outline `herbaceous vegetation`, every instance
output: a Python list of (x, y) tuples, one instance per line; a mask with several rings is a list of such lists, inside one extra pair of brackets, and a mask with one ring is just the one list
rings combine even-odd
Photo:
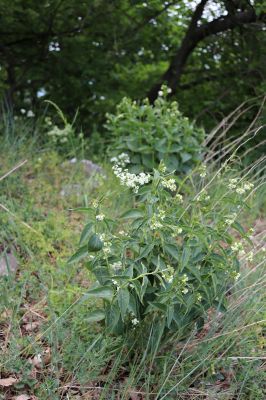
[(265, 269), (266, 265), (265, 106), (265, 0), (199, 0), (143, 1), (75, 0), (15, 1), (0, 0), (0, 376), (0, 400), (261, 400), (265, 400)]
[(161, 160), (164, 160), (165, 166), (169, 172), (175, 171), (178, 173), (187, 173), (193, 169), (203, 158), (203, 152), (202, 143), (204, 139), (204, 130), (197, 127), (181, 114), (177, 103), (168, 101), (166, 97), (170, 89), (163, 85), (159, 92), (159, 96), (154, 105), (150, 104), (148, 98), (139, 104), (129, 99), (124, 98), (118, 106), (116, 114), (108, 114), (107, 118), (106, 129), (111, 135), (111, 143), (109, 147), (109, 152), (114, 158), (122, 153), (126, 153), (130, 158), (128, 165), (129, 170), (133, 172), (139, 172), (143, 170), (148, 172), (159, 166)]

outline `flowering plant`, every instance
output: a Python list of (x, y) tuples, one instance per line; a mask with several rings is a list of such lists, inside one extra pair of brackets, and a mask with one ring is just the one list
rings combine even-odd
[(138, 173), (144, 169), (148, 172), (152, 172), (153, 168), (158, 168), (159, 163), (163, 159), (169, 172), (175, 171), (179, 173), (186, 173), (199, 163), (202, 157), (203, 150), (201, 144), (204, 138), (204, 133), (203, 129), (198, 128), (185, 117), (181, 113), (176, 102), (169, 102), (166, 98), (168, 90), (164, 85), (154, 105), (149, 104), (148, 99), (139, 104), (126, 98), (118, 105), (116, 114), (112, 115), (108, 113), (106, 127), (111, 134), (111, 143), (109, 147), (109, 155), (116, 156), (121, 153), (127, 153), (130, 157), (129, 171), (133, 173)]
[(83, 142), (83, 133), (76, 134), (74, 127), (74, 123), (69, 123), (62, 111), (56, 104), (51, 101), (46, 100), (46, 102), (50, 104), (55, 108), (60, 119), (63, 124), (62, 128), (55, 124), (53, 124), (52, 119), (48, 116), (45, 117), (44, 122), (46, 129), (46, 134), (51, 144), (56, 147), (57, 150), (61, 150), (65, 153), (66, 151), (72, 154), (73, 152), (76, 153), (80, 147), (84, 147)]
[(239, 256), (243, 256), (244, 246), (234, 240), (233, 229), (248, 241), (248, 236), (237, 220), (240, 209), (244, 204), (242, 194), (234, 189), (238, 186), (250, 192), (252, 184), (234, 181), (234, 188), (230, 189), (222, 177), (217, 175), (219, 182), (219, 194), (212, 194), (210, 185), (202, 186), (197, 194), (192, 194), (183, 197), (185, 185), (177, 183), (177, 176), (167, 173), (163, 163), (153, 174), (136, 175), (128, 173), (126, 167), (130, 162), (128, 154), (122, 154), (114, 160), (115, 164), (113, 169), (121, 184), (133, 189), (137, 198), (136, 207), (126, 212), (116, 221), (107, 218), (103, 212), (104, 201), (94, 202), (90, 207), (81, 209), (89, 214), (90, 218), (81, 235), (81, 247), (71, 258), (70, 263), (87, 256), (86, 266), (94, 273), (98, 284), (87, 292), (86, 297), (95, 297), (104, 299), (104, 308), (96, 310), (88, 317), (92, 321), (104, 320), (108, 330), (113, 333), (124, 334), (129, 331), (133, 332), (155, 323), (160, 331), (160, 335), (175, 332), (182, 336), (186, 335), (194, 325), (202, 325), (208, 309), (215, 307), (223, 310), (226, 306), (226, 290), (239, 276)]

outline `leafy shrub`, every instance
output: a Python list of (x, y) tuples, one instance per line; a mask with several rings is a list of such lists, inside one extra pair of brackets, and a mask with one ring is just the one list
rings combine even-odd
[(109, 148), (109, 154), (114, 157), (123, 152), (129, 154), (131, 162), (129, 166), (131, 172), (139, 173), (144, 167), (146, 171), (151, 171), (156, 168), (163, 159), (169, 172), (186, 173), (190, 170), (201, 160), (202, 148), (201, 144), (204, 137), (204, 133), (203, 129), (198, 128), (185, 117), (181, 113), (176, 102), (170, 102), (166, 99), (167, 87), (162, 87), (161, 96), (155, 102), (154, 107), (146, 99), (139, 105), (134, 101), (124, 98), (117, 107), (117, 111), (115, 115), (108, 114), (106, 127), (111, 134), (111, 144)]
[[(240, 208), (245, 205), (242, 199), (252, 188), (252, 184), (233, 178), (228, 182), (218, 175), (214, 178), (219, 181), (219, 192), (212, 194), (210, 189), (202, 186), (198, 194), (190, 196), (185, 200), (180, 192), (184, 187), (184, 182), (178, 186), (178, 178), (173, 174), (167, 174), (165, 166), (161, 164), (159, 170), (155, 170), (153, 175), (143, 173), (138, 175), (125, 171), (125, 161), (130, 162), (127, 155), (123, 155), (118, 163), (114, 168), (122, 184), (134, 189), (137, 195), (136, 207), (123, 214), (119, 220), (111, 220), (104, 215), (102, 202), (94, 202), (92, 206), (81, 210), (88, 213), (90, 220), (83, 230), (80, 241), (81, 247), (69, 262), (73, 262), (84, 257), (88, 257), (87, 267), (93, 272), (97, 279), (97, 285), (88, 291), (86, 297), (100, 298), (104, 299), (104, 308), (96, 310), (88, 317), (92, 321), (105, 320), (106, 327), (111, 333), (122, 334), (132, 331), (137, 333), (139, 326), (144, 333), (146, 327), (156, 326), (157, 335), (176, 333), (182, 337), (188, 334), (195, 324), (202, 326), (208, 308), (215, 307), (223, 311), (226, 307), (225, 292), (239, 276), (239, 256), (243, 256), (244, 250), (241, 241), (236, 241), (232, 232), (236, 230), (245, 239), (250, 240), (237, 220)], [(132, 182), (136, 182), (137, 175), (137, 191)], [(201, 177), (207, 174), (200, 171)]]

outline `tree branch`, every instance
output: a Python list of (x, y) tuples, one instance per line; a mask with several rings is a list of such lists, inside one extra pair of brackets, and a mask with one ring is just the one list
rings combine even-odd
[(257, 16), (253, 8), (248, 7), (247, 10), (239, 12), (234, 15), (230, 14), (223, 16), (199, 26), (198, 25), (199, 17), (200, 19), (207, 1), (202, 0), (196, 8), (184, 38), (175, 56), (173, 57), (167, 70), (162, 76), (157, 84), (153, 86), (148, 95), (149, 100), (152, 102), (156, 99), (161, 86), (163, 83), (167, 83), (172, 90), (173, 95), (178, 89), (179, 82), (188, 58), (200, 41), (212, 35), (230, 30), (242, 25), (265, 20), (265, 14)]

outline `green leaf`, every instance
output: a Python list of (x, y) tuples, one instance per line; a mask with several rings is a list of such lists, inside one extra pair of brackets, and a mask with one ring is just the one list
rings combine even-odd
[(100, 298), (106, 300), (111, 301), (113, 297), (113, 290), (111, 287), (105, 286), (100, 286), (89, 290), (82, 298), (82, 302), (83, 301), (90, 298)]
[(177, 246), (170, 244), (166, 244), (164, 247), (164, 249), (168, 254), (169, 255), (175, 259), (175, 260), (179, 261), (179, 259), (180, 259), (178, 250)]
[(67, 263), (70, 264), (72, 264), (80, 260), (85, 257), (88, 253), (88, 250), (87, 245), (85, 245), (78, 249), (76, 253), (70, 257), (70, 258)]
[(93, 225), (93, 223), (89, 222), (91, 223), (86, 224), (81, 234), (79, 245), (80, 243), (80, 245), (86, 241), (86, 240), (90, 235), (92, 231)]
[(102, 320), (105, 319), (105, 314), (103, 310), (97, 309), (99, 310), (97, 310), (90, 312), (86, 318), (86, 321), (89, 322), (97, 322)]
[(189, 261), (191, 253), (191, 251), (190, 247), (186, 246), (184, 246), (183, 249), (181, 260), (181, 267), (182, 269), (186, 267)]
[(243, 236), (245, 236), (245, 234), (246, 234), (244, 229), (240, 223), (236, 222), (235, 222), (230, 226), (236, 230)]
[(148, 245), (147, 245), (143, 248), (142, 249), (139, 256), (135, 261), (138, 261), (146, 257), (150, 254), (154, 247), (154, 244), (150, 244)]
[(139, 211), (141, 210), (136, 209), (133, 209), (129, 210), (123, 214), (122, 214), (121, 218), (126, 219), (131, 219), (129, 218), (133, 219), (144, 217), (143, 212)]
[(73, 209), (68, 209), (71, 211), (83, 212), (88, 213), (93, 211), (93, 208), (87, 207), (80, 207)]
[(118, 302), (122, 319), (124, 320), (124, 318), (126, 314), (128, 308), (129, 302), (129, 291), (125, 288), (120, 288), (118, 292)]
[(88, 251), (92, 252), (96, 252), (101, 250), (103, 247), (103, 243), (97, 234), (93, 234), (89, 240), (88, 243), (87, 247)]
[(191, 159), (192, 157), (192, 155), (188, 153), (184, 152), (182, 153), (181, 154), (181, 158), (183, 162), (185, 162)]
[(174, 307), (173, 305), (169, 305), (167, 308), (167, 327), (169, 328), (173, 319), (174, 313)]

